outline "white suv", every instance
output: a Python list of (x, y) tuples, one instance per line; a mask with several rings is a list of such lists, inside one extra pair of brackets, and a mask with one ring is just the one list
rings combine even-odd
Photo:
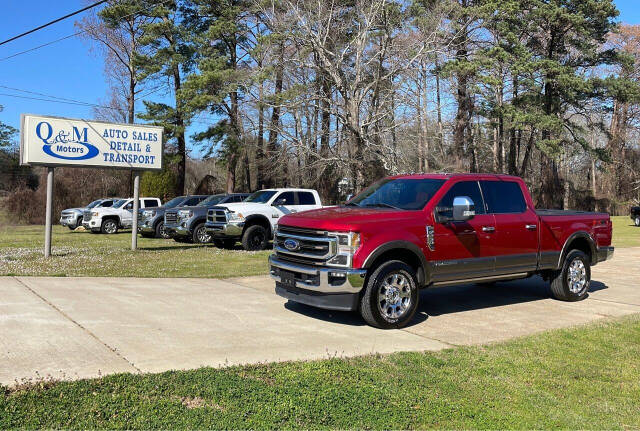
[[(84, 211), (82, 225), (93, 233), (115, 234), (120, 229), (132, 228), (133, 219), (133, 206), (134, 202), (132, 198), (128, 199), (121, 199), (115, 202), (112, 207), (104, 208), (95, 208)], [(161, 201), (157, 198), (139, 198), (139, 209), (152, 208), (161, 206)]]
[(213, 236), (215, 244), (220, 247), (230, 248), (240, 239), (245, 250), (261, 250), (266, 248), (280, 217), (287, 214), (322, 208), (321, 202), (317, 191), (308, 189), (300, 189), (284, 188), (282, 189), (267, 189), (255, 192), (242, 202), (218, 205), (208, 210), (205, 226), (206, 231)]

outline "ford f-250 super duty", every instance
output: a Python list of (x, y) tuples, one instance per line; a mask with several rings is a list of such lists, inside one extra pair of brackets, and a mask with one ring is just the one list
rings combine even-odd
[(266, 248), (276, 225), (281, 217), (287, 214), (311, 210), (321, 208), (321, 202), (317, 191), (308, 189), (289, 189), (266, 189), (254, 192), (242, 202), (236, 203), (220, 204), (209, 209), (205, 226), (206, 231), (213, 236), (215, 242), (226, 247), (232, 246), (236, 241), (240, 240), (245, 250), (261, 250)]
[(590, 267), (611, 257), (614, 250), (611, 245), (612, 225), (608, 214), (557, 210), (536, 210), (525, 183), (519, 178), (505, 175), (461, 174), (426, 174), (388, 177), (374, 184), (342, 206), (286, 215), (280, 219), (274, 239), (274, 252), (270, 258), (270, 272), (276, 283), (276, 293), (290, 300), (322, 308), (340, 310), (359, 310), (367, 324), (382, 328), (399, 328), (410, 322), (418, 306), (420, 288), (469, 283), (484, 283), (523, 278), (536, 274), (551, 282), (551, 293), (557, 299), (572, 301), (583, 299), (587, 294), (590, 282)]

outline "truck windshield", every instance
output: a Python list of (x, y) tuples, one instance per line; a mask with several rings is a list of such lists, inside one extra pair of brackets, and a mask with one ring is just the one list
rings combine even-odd
[(247, 198), (246, 198), (244, 202), (264, 203), (268, 202), (273, 195), (275, 195), (276, 191), (270, 190), (262, 190), (264, 191), (259, 191), (255, 192), (252, 194)]
[(102, 200), (95, 200), (86, 206), (86, 208), (90, 209), (95, 207), (102, 203), (104, 201)]
[(172, 199), (166, 203), (164, 205), (165, 208), (173, 208), (177, 206), (181, 203), (187, 198), (183, 196), (181, 196), (173, 199)]
[(204, 206), (215, 205), (220, 202), (225, 195), (213, 195), (208, 197), (199, 203), (198, 204), (197, 206)]
[(115, 208), (119, 208), (127, 202), (127, 199), (120, 199), (115, 202), (114, 203), (112, 207)]
[(347, 205), (351, 206), (389, 208), (407, 210), (418, 210), (422, 209), (438, 190), (445, 181), (440, 179), (390, 178), (386, 178), (377, 182), (349, 201)]

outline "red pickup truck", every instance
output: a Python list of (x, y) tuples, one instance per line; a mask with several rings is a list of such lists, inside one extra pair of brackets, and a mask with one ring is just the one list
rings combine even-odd
[(290, 300), (326, 309), (341, 310), (358, 310), (368, 324), (381, 328), (399, 328), (409, 323), (418, 307), (419, 289), (465, 283), (484, 283), (523, 278), (538, 274), (550, 282), (552, 295), (559, 300), (576, 301), (586, 297), (590, 281), (590, 267), (611, 257), (615, 248), (611, 247), (612, 225), (608, 214), (557, 210), (536, 210), (525, 183), (518, 177), (489, 174), (416, 174), (387, 177), (377, 182), (343, 205), (286, 215), (279, 221), (274, 237), (274, 252), (270, 258), (270, 273), (276, 284), (276, 293)]

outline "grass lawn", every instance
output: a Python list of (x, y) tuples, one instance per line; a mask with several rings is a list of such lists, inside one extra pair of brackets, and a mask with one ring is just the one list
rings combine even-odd
[(269, 251), (247, 252), (241, 249), (238, 244), (237, 249), (231, 251), (219, 249), (211, 245), (197, 245), (181, 243), (170, 240), (138, 238), (138, 251), (134, 252), (130, 251), (131, 233), (127, 231), (112, 235), (93, 234), (89, 232), (71, 231), (67, 228), (56, 225), (53, 229), (53, 256), (50, 260), (43, 257), (44, 230), (43, 226), (0, 226), (0, 275), (65, 276), (102, 276), (106, 277), (121, 276), (152, 277), (225, 277), (262, 274), (268, 271), (267, 258)]
[(507, 428), (634, 429), (640, 426), (640, 315), (570, 329), (553, 331), (492, 345), (451, 349), (435, 353), (402, 353), (380, 356), (233, 367), (224, 369), (206, 368), (144, 375), (122, 374), (91, 380), (36, 385), (32, 387), (0, 390), (0, 428), (119, 428), (123, 429), (176, 428), (341, 428), (407, 429), (436, 427), (449, 429), (472, 428)]
[[(61, 226), (54, 226), (53, 241), (53, 259), (45, 260), (42, 253), (44, 239), (43, 226), (4, 226), (0, 227), (0, 275), (67, 276), (126, 276), (149, 277), (224, 277), (266, 274), (268, 270), (267, 259), (270, 251), (254, 252), (245, 252), (237, 245), (236, 250), (228, 251), (216, 248), (212, 245), (206, 246), (178, 243), (172, 240), (148, 239), (139, 237), (139, 252), (130, 251), (130, 232), (125, 231), (114, 235), (96, 235), (86, 232), (73, 232)], [(640, 246), (640, 228), (636, 228), (627, 216), (613, 217), (614, 229), (613, 244), (617, 247)]]
[(616, 247), (640, 247), (640, 227), (635, 226), (629, 216), (616, 216), (612, 217), (613, 227), (613, 245)]

